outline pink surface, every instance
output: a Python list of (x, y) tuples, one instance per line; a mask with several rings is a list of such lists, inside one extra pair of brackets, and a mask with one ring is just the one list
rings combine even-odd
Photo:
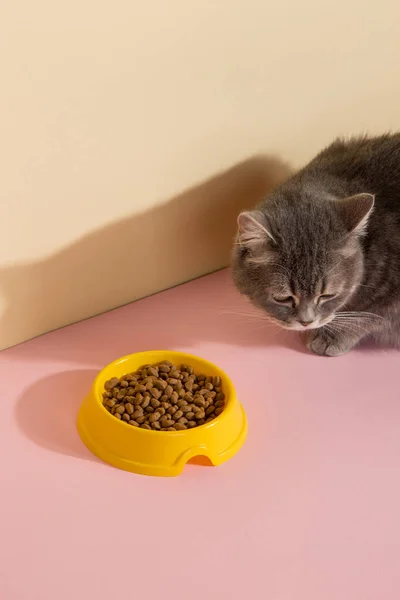
[[(278, 333), (244, 312), (252, 312), (233, 289), (227, 272), (222, 272), (25, 344), (1, 353), (0, 372), (2, 386), (0, 436), (2, 463), (0, 478), (0, 596), (1, 600), (150, 599), (202, 600), (208, 598), (283, 600), (394, 600), (400, 597), (400, 408), (399, 387), (400, 353), (363, 348), (341, 358), (327, 359), (308, 355), (295, 335)], [(193, 352), (217, 363), (231, 375), (249, 418), (249, 437), (240, 454), (219, 469), (189, 465), (181, 477), (174, 479), (147, 478), (120, 471), (101, 463), (84, 448), (74, 428), (77, 410), (97, 371), (116, 357), (136, 351), (161, 347)]]

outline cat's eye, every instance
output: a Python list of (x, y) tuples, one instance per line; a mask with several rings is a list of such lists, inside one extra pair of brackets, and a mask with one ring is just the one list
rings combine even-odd
[(293, 296), (286, 296), (288, 297), (281, 298), (277, 297), (273, 297), (274, 302), (286, 306), (293, 306), (295, 305), (295, 301)]
[(320, 302), (323, 303), (327, 301), (332, 300), (337, 295), (333, 294), (323, 294), (318, 297), (317, 302), (320, 303)]

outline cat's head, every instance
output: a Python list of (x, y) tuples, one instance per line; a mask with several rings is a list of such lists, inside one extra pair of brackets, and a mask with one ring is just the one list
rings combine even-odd
[(288, 329), (300, 330), (317, 328), (329, 323), (358, 287), (363, 276), (363, 257), (360, 240), (374, 205), (374, 197), (369, 194), (361, 194), (343, 199), (321, 198), (312, 194), (300, 196), (295, 194), (278, 192), (271, 195), (259, 210), (241, 213), (238, 218), (238, 231), (233, 251), (233, 277), (238, 289), (256, 305), (264, 310), (274, 322)]

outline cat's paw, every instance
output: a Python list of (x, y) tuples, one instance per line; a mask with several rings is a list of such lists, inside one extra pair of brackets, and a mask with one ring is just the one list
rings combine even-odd
[(354, 340), (347, 339), (343, 335), (340, 337), (334, 333), (329, 331), (324, 328), (312, 330), (307, 334), (306, 344), (309, 350), (318, 355), (323, 356), (334, 357), (342, 355), (348, 352), (354, 345)]

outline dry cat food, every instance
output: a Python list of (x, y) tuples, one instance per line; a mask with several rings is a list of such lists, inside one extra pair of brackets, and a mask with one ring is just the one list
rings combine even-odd
[(177, 367), (166, 361), (155, 365), (145, 365), (135, 372), (125, 375), (120, 378), (113, 378), (105, 383), (105, 391), (103, 395), (103, 404), (107, 410), (119, 420), (123, 420), (133, 426), (156, 431), (178, 431), (197, 427), (212, 420), (223, 412), (225, 405), (225, 396), (222, 390), (222, 383), (221, 378), (195, 374), (192, 367), (184, 365)]

